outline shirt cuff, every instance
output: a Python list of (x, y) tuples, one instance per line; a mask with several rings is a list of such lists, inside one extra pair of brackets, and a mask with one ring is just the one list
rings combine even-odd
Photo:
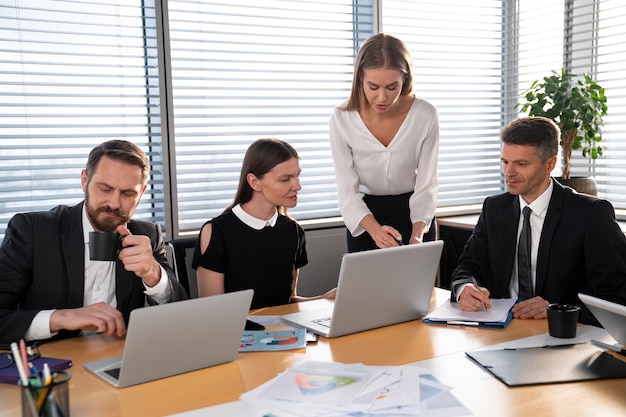
[(458, 303), (462, 292), (464, 289), (469, 283), (462, 283), (464, 284), (459, 284), (455, 292), (456, 298), (456, 302)]
[(159, 304), (161, 304), (169, 302), (171, 297), (171, 289), (168, 275), (163, 266), (160, 266), (161, 272), (161, 278), (157, 284), (153, 287), (149, 287), (145, 285), (142, 280), (145, 289), (144, 294), (151, 297), (153, 300)]
[(59, 332), (51, 333), (50, 330), (50, 323), (51, 315), (57, 310), (43, 310), (39, 311), (33, 319), (30, 326), (27, 331), (24, 337), (25, 341), (39, 340), (48, 339), (56, 335)]

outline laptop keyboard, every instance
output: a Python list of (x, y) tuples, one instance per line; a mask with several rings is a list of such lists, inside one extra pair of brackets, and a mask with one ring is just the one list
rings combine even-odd
[(313, 319), (313, 323), (329, 328), (331, 327), (332, 319), (332, 317), (324, 317), (326, 318), (322, 318), (314, 320)]
[(117, 380), (119, 380), (120, 373), (121, 369), (119, 366), (118, 368), (114, 368), (106, 370), (104, 372), (112, 377)]

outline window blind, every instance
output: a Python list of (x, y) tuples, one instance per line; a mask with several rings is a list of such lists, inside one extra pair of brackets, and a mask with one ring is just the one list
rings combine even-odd
[(175, 138), (178, 232), (197, 231), (204, 222), (222, 212), (233, 200), (245, 151), (254, 140), (266, 137), (275, 137), (289, 142), (299, 153), (302, 172), (298, 205), (289, 213), (299, 220), (339, 215), (336, 197), (336, 187), (328, 137), (328, 123), (333, 109), (347, 98), (350, 89), (355, 48), (359, 38), (372, 34), (372, 7), (351, 0), (301, 1), (268, 0), (263, 2), (249, 0), (199, 1), (170, 0), (168, 14), (171, 60), (172, 91)]
[[(482, 0), (469, 3), (461, 0), (311, 1), (164, 1), (157, 4), (168, 17), (165, 47), (157, 56), (157, 26), (154, 1), (120, 0), (0, 0), (0, 238), (9, 219), (17, 212), (49, 209), (58, 204), (75, 204), (83, 198), (79, 176), (91, 147), (111, 138), (125, 138), (138, 144), (151, 157), (153, 174), (136, 216), (164, 223), (173, 220), (168, 234), (195, 233), (202, 223), (223, 210), (233, 199), (243, 152), (253, 140), (271, 135), (291, 142), (301, 154), (303, 188), (298, 206), (291, 214), (300, 219), (338, 215), (327, 128), (331, 110), (349, 95), (354, 56), (361, 41), (374, 32), (374, 23), (405, 40), (413, 53), (416, 91), (439, 108), (441, 127), (439, 206), (474, 203), (502, 190), (499, 163), (499, 127), (519, 114), (513, 109), (519, 94), (535, 80), (565, 66), (575, 73), (590, 72), (607, 91), (609, 111), (603, 133), (605, 155), (594, 164), (600, 195), (626, 210), (626, 71), (626, 6), (617, 0)], [(164, 98), (158, 68), (172, 85), (174, 110)], [(586, 176), (589, 166), (582, 156), (574, 154), (573, 174)], [(168, 111), (173, 113), (175, 135), (162, 139), (162, 123), (172, 126)], [(174, 148), (176, 169), (169, 169), (163, 155)]]
[[(521, 0), (519, 4), (519, 33), (514, 43), (518, 45), (519, 55), (515, 70), (519, 76), (518, 93), (530, 87), (532, 81), (549, 75), (552, 70), (559, 71), (562, 67), (574, 74), (588, 73), (606, 90), (608, 109), (603, 132), (604, 155), (591, 164), (579, 150), (574, 150), (571, 164), (573, 176), (594, 175), (598, 184), (598, 195), (611, 201), (616, 208), (626, 209), (626, 91), (626, 74), (623, 69), (626, 58), (626, 4), (617, 0)], [(558, 164), (552, 175), (559, 176), (562, 168)]]
[[(595, 33), (596, 37), (592, 39), (595, 46), (593, 54), (590, 58), (595, 65), (593, 73), (600, 85), (606, 89), (608, 110), (603, 131), (603, 143), (606, 147), (604, 155), (595, 161), (595, 177), (598, 184), (598, 194), (612, 202), (615, 208), (626, 209), (626, 73), (625, 69), (626, 57), (626, 4), (618, 0), (601, 0), (594, 3), (595, 11), (592, 29), (587, 32)], [(587, 175), (589, 164), (581, 155), (577, 154), (575, 165), (575, 175)], [(589, 43), (581, 41), (577, 44), (580, 51)], [(585, 10), (590, 13), (588, 6)], [(579, 71), (576, 67), (572, 71)], [(584, 27), (589, 28), (589, 24)]]
[(159, 106), (151, 104), (156, 78), (156, 43), (154, 37), (154, 7), (142, 1), (128, 0), (110, 1), (0, 0), (0, 238), (4, 233), (9, 219), (17, 212), (48, 210), (59, 204), (73, 205), (83, 200), (80, 173), (93, 146), (110, 139), (127, 139), (139, 145), (151, 157), (153, 174), (148, 189), (137, 209), (136, 217), (149, 219), (164, 224), (164, 203), (160, 127), (153, 117)]
[(417, 1), (401, 0), (384, 0), (382, 14), (382, 31), (399, 36), (411, 49), (414, 66), (414, 88), (416, 93), (430, 101), (438, 108), (440, 121), (439, 184), (439, 206), (481, 203), (486, 196), (501, 192), (503, 186), (500, 171), (500, 154), (499, 131), (501, 124), (502, 90), (502, 2), (498, 0), (483, 0), (468, 2), (460, 0)]
[[(510, 98), (509, 112), (506, 116), (506, 122), (510, 121), (519, 116), (518, 109), (514, 109), (514, 105), (518, 102), (521, 94), (530, 87), (535, 80), (541, 80), (545, 76), (549, 76), (553, 70), (558, 72), (563, 67), (564, 47), (564, 9), (564, 0), (523, 0), (518, 3), (515, 26), (511, 28), (508, 34), (516, 48), (508, 51), (506, 58), (517, 78), (504, 80), (507, 84), (512, 85), (513, 94)], [(562, 167), (559, 162), (553, 172), (553, 176), (560, 176)]]

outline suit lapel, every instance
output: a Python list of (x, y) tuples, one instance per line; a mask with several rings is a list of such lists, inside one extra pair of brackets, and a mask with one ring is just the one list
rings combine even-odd
[(535, 295), (541, 294), (546, 282), (547, 269), (549, 258), (549, 253), (552, 239), (560, 218), (560, 211), (563, 205), (564, 190), (562, 186), (553, 180), (553, 189), (551, 198), (549, 203), (540, 238), (538, 249), (536, 268), (536, 274)]
[(61, 242), (64, 261), (67, 269), (68, 291), (68, 306), (75, 307), (83, 306), (84, 292), (84, 243), (82, 223), (82, 210), (83, 204), (81, 203), (71, 208), (63, 217), (61, 223)]
[(502, 250), (502, 260), (504, 267), (504, 280), (497, 279), (496, 282), (501, 282), (503, 286), (500, 291), (505, 294), (509, 294), (509, 289), (517, 247), (517, 236), (520, 214), (518, 196), (513, 196), (510, 204), (504, 208), (503, 223), (501, 226), (502, 240), (501, 238)]

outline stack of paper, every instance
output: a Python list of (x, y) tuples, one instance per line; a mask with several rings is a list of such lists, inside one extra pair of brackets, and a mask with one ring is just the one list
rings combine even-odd
[(308, 417), (327, 416), (337, 417), (362, 415), (407, 416), (466, 416), (472, 414), (449, 393), (450, 387), (438, 383), (434, 377), (425, 370), (415, 366), (373, 367), (360, 364), (347, 364), (309, 361), (295, 368), (290, 369), (257, 388), (242, 395), (241, 399), (248, 402), (261, 403), (283, 411), (288, 415)]

